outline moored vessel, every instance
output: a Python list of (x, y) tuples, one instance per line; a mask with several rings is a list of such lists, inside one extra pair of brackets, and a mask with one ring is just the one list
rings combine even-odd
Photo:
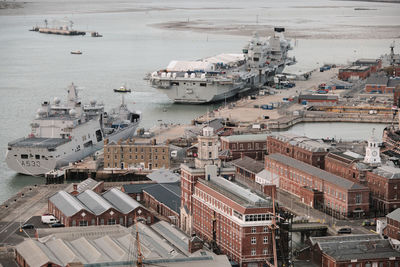
[(29, 175), (43, 175), (48, 172), (84, 158), (103, 148), (104, 138), (117, 141), (121, 139), (126, 139), (132, 137), (141, 119), (141, 112), (134, 112), (130, 111), (124, 102), (117, 108), (112, 110), (108, 113), (104, 111), (104, 105), (99, 104), (95, 101), (91, 101), (89, 105), (83, 105), (78, 97), (78, 92), (75, 85), (71, 84), (68, 89), (68, 96), (67, 100), (64, 104), (56, 97), (52, 104), (48, 101), (44, 101), (38, 110), (36, 117), (31, 124), (31, 133), (26, 137), (18, 139), (8, 143), (8, 149), (6, 155), (6, 162), (8, 167), (19, 173)]
[(220, 101), (231, 97), (246, 89), (257, 88), (262, 86), (273, 79), (274, 75), (282, 72), (286, 65), (294, 64), (296, 59), (288, 57), (288, 51), (292, 48), (289, 41), (283, 37), (284, 28), (275, 28), (275, 35), (261, 39), (256, 33), (244, 48), (241, 54), (223, 54), (195, 61), (171, 61), (166, 68), (152, 73), (149, 79), (151, 85), (167, 95), (173, 101), (179, 103), (199, 104)]

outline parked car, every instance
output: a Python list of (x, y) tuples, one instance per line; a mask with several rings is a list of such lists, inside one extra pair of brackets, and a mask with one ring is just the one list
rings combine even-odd
[(350, 228), (340, 228), (337, 233), (340, 234), (350, 234), (352, 233), (352, 229)]
[(50, 226), (53, 228), (65, 227), (65, 225), (61, 223), (55, 223)]
[(25, 224), (21, 226), (21, 229), (34, 229), (35, 228), (33, 224)]

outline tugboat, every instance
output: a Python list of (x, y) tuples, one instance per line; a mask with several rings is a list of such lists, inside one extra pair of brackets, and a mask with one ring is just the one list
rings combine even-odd
[(113, 88), (114, 92), (119, 93), (130, 93), (131, 91), (131, 89), (125, 87), (127, 86), (124, 85), (122, 86), (118, 89), (114, 89)]

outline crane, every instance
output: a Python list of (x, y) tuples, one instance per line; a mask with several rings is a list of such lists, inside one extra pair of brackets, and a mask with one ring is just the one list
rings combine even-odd
[(273, 208), (273, 212), (272, 223), (269, 227), (271, 230), (272, 238), (273, 252), (273, 256), (274, 260), (273, 264), (271, 263), (267, 260), (266, 263), (268, 266), (273, 267), (278, 267), (277, 257), (276, 242), (275, 235), (275, 231), (277, 228), (276, 224), (276, 220), (275, 203), (274, 190), (270, 190), (272, 191), (271, 198), (272, 196)]
[(141, 246), (139, 236), (138, 226), (138, 222), (135, 216), (136, 235), (136, 243), (137, 257), (136, 266), (139, 267), (143, 267), (143, 260), (144, 258), (141, 252)]

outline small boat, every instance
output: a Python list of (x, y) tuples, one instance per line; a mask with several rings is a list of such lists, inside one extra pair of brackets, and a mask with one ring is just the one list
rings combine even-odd
[(123, 93), (130, 93), (131, 91), (132, 90), (125, 87), (126, 86), (122, 86), (118, 89), (114, 89), (113, 88), (114, 92)]
[(75, 50), (77, 51), (72, 51), (69, 53), (74, 54), (75, 54), (79, 55), (83, 53), (79, 50)]

